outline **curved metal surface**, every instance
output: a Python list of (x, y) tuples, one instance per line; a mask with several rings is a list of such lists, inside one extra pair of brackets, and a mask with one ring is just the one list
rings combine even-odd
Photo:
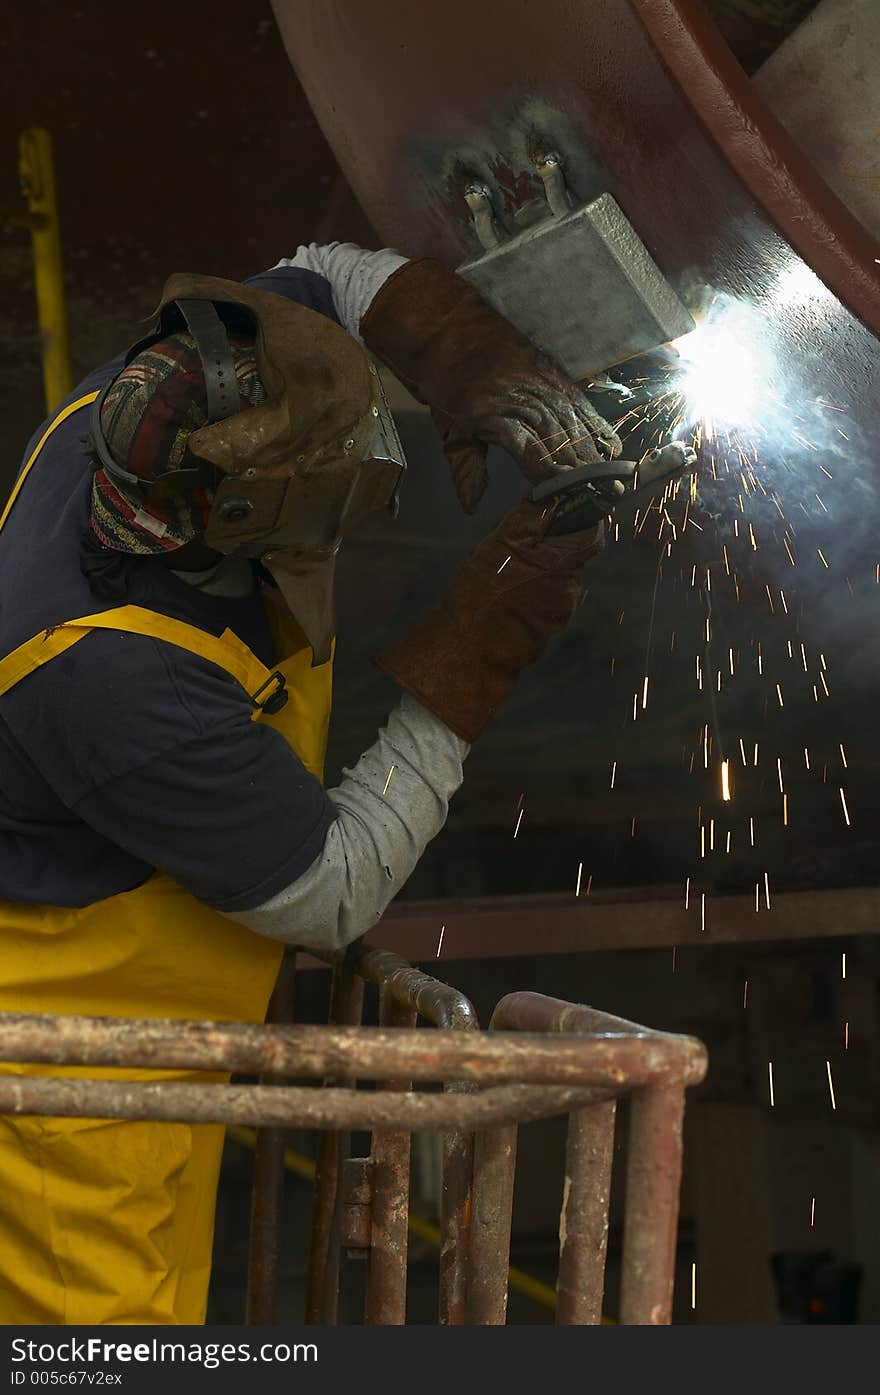
[(732, 292), (780, 259), (777, 230), (865, 324), (880, 332), (880, 284), (874, 261), (880, 248), (828, 187), (746, 77), (703, 8), (693, 0), (536, 0), (513, 8), (501, 0), (488, 0), (478, 8), (454, 2), (426, 10), (395, 0), (364, 8), (323, 0), (274, 0), (274, 8), (292, 64), (346, 176), (382, 238), (410, 254), (436, 255), (456, 263), (476, 248), (463, 191), (469, 175), (487, 179), (500, 203), (495, 213), (508, 222), (542, 195), (532, 164), (536, 146), (551, 141), (562, 154), (569, 185), (581, 200), (606, 187), (617, 199), (665, 273), (680, 284), (692, 274)]

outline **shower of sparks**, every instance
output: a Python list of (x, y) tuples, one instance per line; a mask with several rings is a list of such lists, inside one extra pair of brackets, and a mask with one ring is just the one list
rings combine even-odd
[(383, 795), (387, 793), (395, 768), (396, 768), (393, 763), (389, 770), (383, 790)]
[(832, 1107), (832, 1109), (836, 1111), (836, 1102), (831, 1070), (830, 1061), (826, 1059), (826, 1066), (829, 1089)]
[(774, 1079), (773, 1074), (773, 1065), (772, 1061), (768, 1061), (769, 1100), (771, 1108), (775, 1107)]
[(437, 947), (436, 956), (438, 959), (440, 956), (446, 927), (445, 923), (441, 928), (440, 934)]

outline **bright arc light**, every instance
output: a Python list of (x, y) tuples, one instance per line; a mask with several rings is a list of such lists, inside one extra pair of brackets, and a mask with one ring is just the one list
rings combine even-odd
[(748, 428), (759, 424), (767, 398), (772, 359), (766, 344), (766, 326), (754, 307), (720, 295), (713, 303), (704, 321), (692, 332), (673, 342), (682, 363), (674, 381), (674, 389), (682, 393), (685, 401), (682, 422), (687, 428), (700, 423), (706, 436), (711, 438), (717, 429)]

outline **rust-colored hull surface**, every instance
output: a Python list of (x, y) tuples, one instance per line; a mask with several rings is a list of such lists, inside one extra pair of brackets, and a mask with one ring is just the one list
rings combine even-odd
[(512, 229), (517, 209), (541, 194), (530, 160), (530, 146), (551, 141), (563, 156), (570, 187), (580, 201), (606, 188), (614, 195), (666, 275), (680, 288), (694, 277), (735, 294), (760, 291), (793, 248), (864, 324), (880, 332), (879, 246), (824, 183), (738, 65), (709, 17), (694, 0), (539, 0), (512, 6), (505, 0), (489, 0), (477, 7), (456, 0), (427, 7), (391, 0), (360, 7), (342, 0), (274, 0), (274, 7), (292, 64), (353, 190), (384, 240), (411, 255), (434, 255), (457, 264), (477, 250), (461, 190), (469, 174), (485, 177), (501, 200)]

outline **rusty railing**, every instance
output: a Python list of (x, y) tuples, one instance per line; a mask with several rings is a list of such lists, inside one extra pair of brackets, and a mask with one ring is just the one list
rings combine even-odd
[[(444, 1135), (439, 1321), (446, 1324), (505, 1322), (517, 1125), (562, 1113), (569, 1115), (565, 1192), (562, 1207), (557, 1322), (597, 1323), (601, 1310), (616, 1099), (631, 1096), (621, 1309), (623, 1323), (658, 1323), (670, 1321), (685, 1089), (706, 1074), (706, 1049), (692, 1038), (656, 1033), (590, 1009), (528, 993), (510, 995), (497, 1006), (489, 1033), (481, 1033), (468, 999), (387, 952), (357, 945), (335, 962), (329, 1025), (263, 1025), (0, 1014), (0, 1061), (239, 1074), (259, 1077), (258, 1084), (112, 1080), (43, 1076), (0, 1076), (0, 1113), (243, 1124), (258, 1129), (246, 1313), (249, 1323), (276, 1320), (285, 1129), (320, 1129), (306, 1315), (309, 1322), (336, 1323), (341, 1250), (360, 1249), (367, 1257), (365, 1322), (382, 1325), (405, 1321), (411, 1133), (437, 1130)], [(290, 955), (273, 998), (272, 1016), (291, 1019), (295, 963)], [(365, 984), (379, 988), (380, 1025), (360, 1026)], [(350, 1159), (350, 1130), (371, 1132), (369, 1157)], [(291, 1079), (324, 1082), (323, 1088), (287, 1084)], [(418, 1016), (437, 1025), (429, 1032), (415, 1026)], [(442, 1090), (413, 1089), (413, 1085), (442, 1085)]]

